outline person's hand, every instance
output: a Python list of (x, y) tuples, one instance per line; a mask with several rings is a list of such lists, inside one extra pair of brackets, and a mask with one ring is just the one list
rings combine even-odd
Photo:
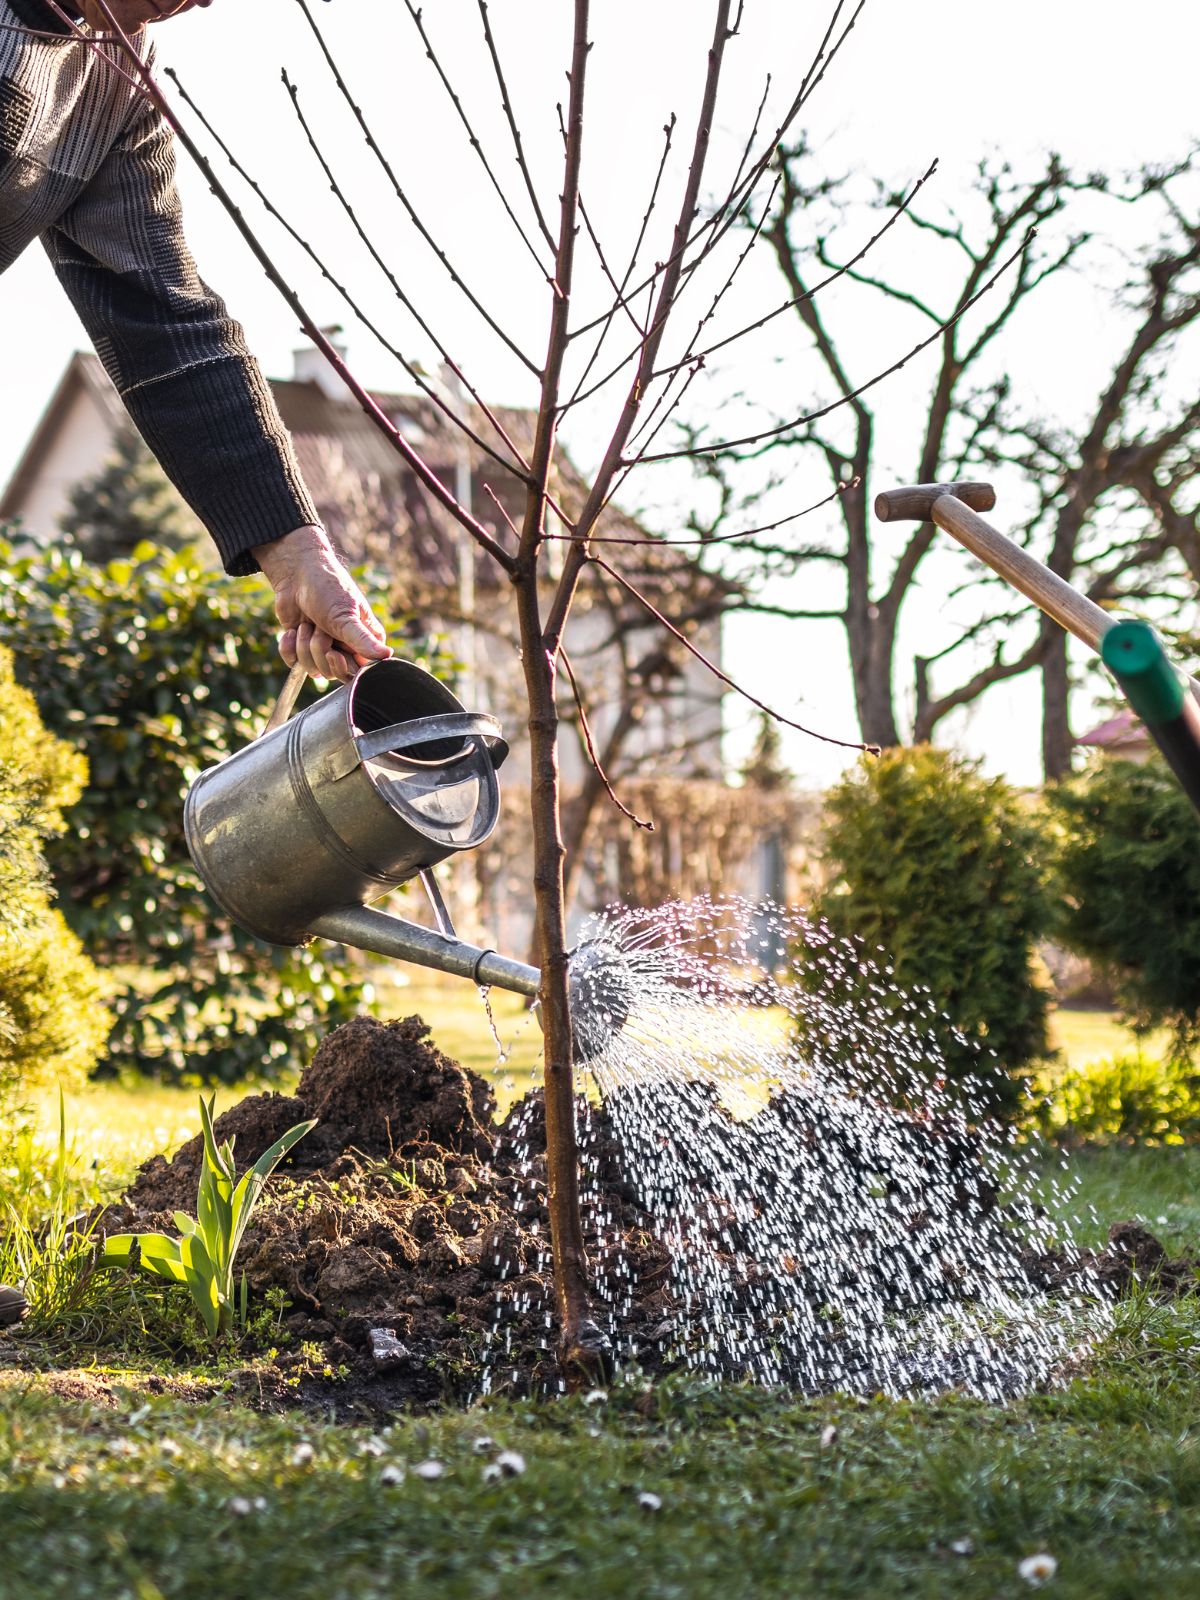
[[(144, 22), (161, 22), (169, 16), (176, 16), (197, 6), (211, 5), (211, 0), (107, 0), (107, 7), (124, 34), (135, 34)], [(101, 35), (113, 28), (102, 7), (94, 0), (82, 0), (83, 21)]]
[(383, 629), (357, 585), (339, 561), (323, 529), (306, 525), (252, 551), (273, 589), (277, 617), (284, 631), (279, 640), (280, 655), (290, 667), (299, 662), (310, 676), (349, 682), (361, 664), (390, 656)]
[[(212, 0), (107, 0), (107, 7), (119, 27), (127, 34), (135, 33), (144, 23), (155, 22), (180, 14), (196, 6), (207, 7)], [(85, 22), (97, 32), (111, 31), (111, 24), (103, 8), (94, 0), (82, 0), (81, 8)]]

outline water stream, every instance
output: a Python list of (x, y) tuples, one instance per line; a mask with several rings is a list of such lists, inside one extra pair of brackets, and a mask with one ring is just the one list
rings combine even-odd
[(822, 1390), (908, 1395), (952, 1388), (996, 1400), (1050, 1381), (1106, 1326), (1106, 1312), (1083, 1274), (1069, 1292), (1040, 1290), (1030, 1263), (1056, 1248), (1072, 1252), (1065, 1176), (1048, 1207), (1045, 1156), (985, 1116), (987, 1077), (997, 1066), (983, 1058), (976, 1077), (951, 1083), (930, 1028), (929, 997), (899, 992), (888, 968), (793, 911), (735, 900), (701, 900), (644, 911), (611, 910), (592, 918), (580, 936), (594, 947), (585, 1001), (594, 1016), (628, 1017), (585, 1068), (593, 1092), (579, 1116), (585, 1194), (598, 1302), (621, 1360), (637, 1354), (625, 1331), (646, 1257), (631, 1250), (628, 1213), (613, 1202), (613, 1142), (620, 1153), (621, 1184), (662, 1249), (662, 1320), (655, 1334), (662, 1361), (710, 1375)]

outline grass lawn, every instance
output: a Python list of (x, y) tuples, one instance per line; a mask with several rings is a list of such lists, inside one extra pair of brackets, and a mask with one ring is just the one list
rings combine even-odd
[(1132, 1031), (1121, 1024), (1114, 1013), (1087, 1009), (1056, 1008), (1051, 1014), (1050, 1033), (1052, 1046), (1060, 1052), (1061, 1065), (1078, 1071), (1095, 1062), (1124, 1054), (1162, 1056), (1168, 1037), (1162, 1032), (1151, 1033), (1140, 1042)]
[[(186, 1600), (211, 1592), (239, 1600), (369, 1600), (405, 1593), (428, 1600), (551, 1594), (564, 1600), (719, 1600), (921, 1596), (986, 1600), (1030, 1592), (1018, 1563), (1045, 1551), (1059, 1564), (1046, 1594), (1107, 1600), (1195, 1594), (1200, 1541), (1200, 1299), (1158, 1305), (1142, 1294), (1123, 1305), (1106, 1345), (1064, 1389), (999, 1408), (953, 1397), (919, 1404), (834, 1397), (813, 1401), (758, 1390), (672, 1380), (649, 1391), (632, 1378), (605, 1395), (536, 1403), (484, 1402), (471, 1409), (345, 1426), (310, 1416), (265, 1417), (235, 1402), (220, 1369), (165, 1371), (136, 1351), (121, 1371), (96, 1368), (36, 1373), (0, 1363), (0, 1600)], [(1070, 1159), (1100, 1234), (1111, 1221), (1140, 1213), (1173, 1249), (1200, 1238), (1200, 1150), (1189, 1148), (1084, 1151)], [(196, 1132), (196, 1091), (99, 1085), (68, 1102), (69, 1130), (84, 1164), (111, 1186), (135, 1160)], [(412, 983), (397, 993), (388, 1013), (422, 1012), (445, 1051), (493, 1073), (507, 1099), (531, 1081), (539, 1035), (514, 999), (499, 996), (495, 1016), (505, 1043), (518, 1031), (520, 1052), (498, 1069), (483, 1007), (460, 988)], [(1124, 1047), (1110, 1018), (1059, 1013), (1060, 1037), (1074, 1065)], [(526, 1470), (511, 1476), (489, 1472), (500, 1449), (519, 1452)]]
[(1159, 1148), (1099, 1148), (1072, 1152), (1067, 1170), (1079, 1181), (1078, 1206), (1095, 1209), (1096, 1221), (1085, 1220), (1079, 1236), (1084, 1243), (1104, 1236), (1111, 1221), (1140, 1217), (1171, 1252), (1196, 1251), (1200, 1241), (1200, 1147), (1191, 1145)]
[[(100, 1406), (19, 1378), (0, 1387), (1, 1594), (51, 1600), (226, 1596), (234, 1600), (369, 1600), (406, 1593), (429, 1600), (549, 1594), (564, 1600), (693, 1600), (697, 1597), (977, 1597), (986, 1600), (1028, 1592), (1017, 1563), (1045, 1551), (1059, 1563), (1047, 1594), (1090, 1600), (1193, 1594), (1200, 1561), (1200, 1422), (1195, 1379), (1200, 1323), (1194, 1303), (1164, 1310), (1133, 1302), (1097, 1371), (1059, 1392), (1001, 1408), (953, 1399), (917, 1405), (832, 1398), (815, 1402), (732, 1386), (720, 1390), (679, 1382), (553, 1402), (480, 1406), (371, 1429), (254, 1415), (217, 1395), (199, 1407), (117, 1383)], [(527, 1469), (512, 1477), (487, 1472), (500, 1449), (520, 1453)], [(442, 1465), (436, 1478), (415, 1470), (428, 1461)]]

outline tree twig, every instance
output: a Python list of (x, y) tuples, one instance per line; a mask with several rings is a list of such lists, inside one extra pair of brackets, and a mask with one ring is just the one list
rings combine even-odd
[(568, 653), (564, 649), (559, 652), (559, 658), (566, 672), (572, 691), (588, 757), (610, 799), (616, 808), (640, 829), (649, 832), (655, 832), (654, 821), (641, 818), (620, 799), (602, 765), (596, 749), (586, 708)]
[(715, 677), (737, 694), (762, 711), (773, 720), (823, 742), (842, 748), (857, 750), (876, 755), (880, 753), (878, 746), (843, 739), (821, 733), (787, 717), (756, 697), (730, 677), (684, 635), (649, 599), (646, 595), (600, 556), (590, 553), (587, 559), (607, 573), (635, 599)]

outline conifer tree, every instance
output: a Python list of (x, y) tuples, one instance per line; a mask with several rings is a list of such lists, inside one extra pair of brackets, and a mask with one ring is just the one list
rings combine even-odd
[(144, 540), (158, 547), (178, 550), (201, 539), (203, 530), (132, 425), (119, 432), (112, 454), (96, 474), (78, 484), (71, 495), (69, 507), (61, 520), (61, 530), (88, 560), (99, 565), (130, 554)]

